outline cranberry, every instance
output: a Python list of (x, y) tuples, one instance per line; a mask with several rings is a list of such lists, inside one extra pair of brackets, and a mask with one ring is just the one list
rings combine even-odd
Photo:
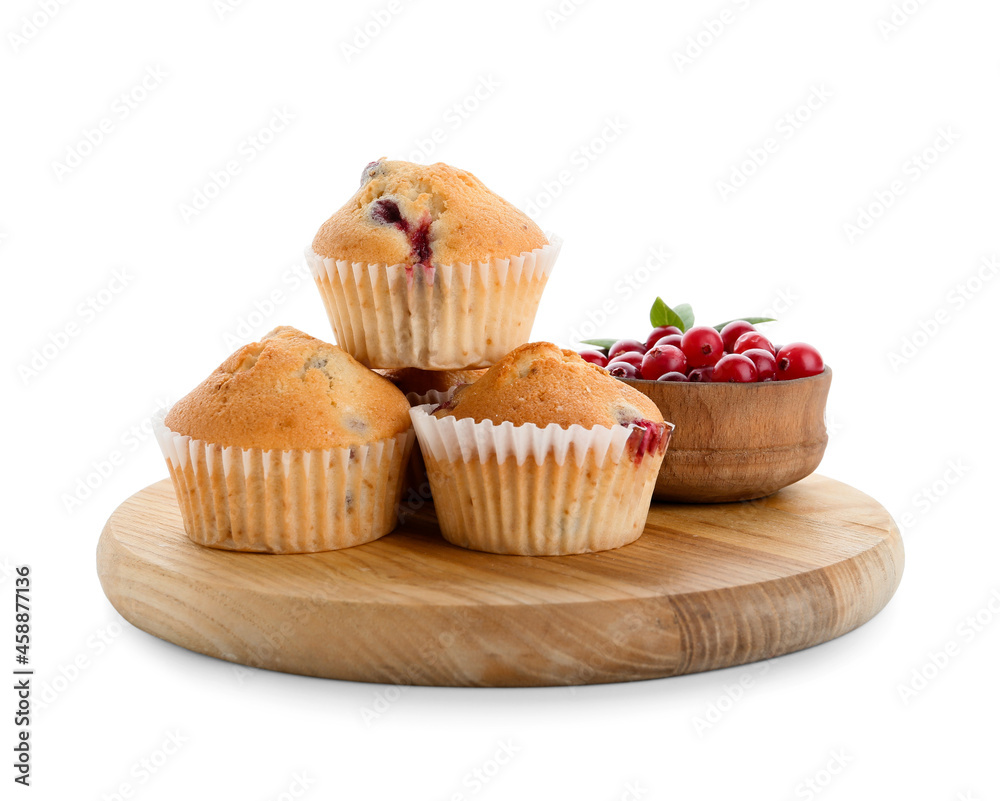
[(671, 372), (684, 372), (687, 367), (686, 357), (680, 349), (672, 345), (657, 346), (646, 352), (642, 359), (640, 370), (643, 378), (649, 380), (656, 380), (662, 375)]
[(646, 453), (652, 453), (666, 447), (666, 427), (664, 423), (658, 423), (648, 420), (641, 419), (633, 421), (630, 425), (634, 427), (628, 438), (628, 443), (634, 450), (633, 454), (635, 461), (639, 462)]
[(701, 367), (690, 370), (687, 377), (690, 382), (702, 382), (707, 383), (712, 381), (712, 377), (714, 370), (714, 368), (710, 366), (705, 367)]
[(622, 361), (611, 363), (608, 368), (610, 375), (618, 378), (639, 379), (639, 374), (637, 368), (628, 362)]
[(700, 367), (713, 366), (722, 356), (724, 352), (722, 337), (714, 328), (707, 326), (697, 326), (687, 330), (683, 335), (681, 347), (690, 367)]
[(747, 333), (756, 332), (755, 326), (744, 320), (735, 320), (724, 326), (721, 332), (724, 348), (729, 353), (735, 352), (735, 344), (739, 337)]
[(776, 360), (774, 355), (768, 350), (760, 348), (752, 348), (741, 353), (753, 361), (757, 369), (757, 380), (761, 382), (775, 380), (776, 376)]
[(671, 345), (680, 348), (682, 341), (682, 336), (679, 334), (671, 334), (663, 337), (654, 344), (654, 346), (659, 345)]
[(791, 380), (816, 375), (824, 371), (824, 362), (818, 351), (808, 344), (795, 342), (783, 346), (777, 354), (777, 380)]
[(403, 216), (397, 202), (388, 198), (382, 198), (372, 203), (370, 213), (373, 220), (377, 223), (383, 225), (392, 225), (407, 235), (415, 263), (427, 266), (431, 266), (432, 251), (430, 243), (430, 229), (431, 221), (428, 215), (415, 227)]
[(373, 203), (371, 207), (371, 216), (374, 221), (382, 225), (391, 225), (401, 227), (406, 224), (398, 205), (394, 200), (383, 198)]
[(652, 347), (663, 337), (669, 335), (679, 335), (682, 333), (679, 328), (672, 326), (660, 326), (655, 328), (646, 339), (645, 346), (648, 349)]
[[(669, 372), (661, 376), (656, 380), (660, 382), (688, 382), (689, 380), (688, 376), (681, 372)], [(703, 367), (698, 369), (704, 369)]]
[(731, 353), (723, 356), (715, 366), (712, 376), (712, 382), (751, 383), (757, 380), (757, 370), (753, 361), (744, 355)]
[(758, 348), (767, 350), (774, 354), (774, 348), (770, 341), (764, 336), (757, 332), (751, 332), (742, 335), (736, 340), (733, 351), (735, 353), (744, 353), (746, 350)]
[(609, 349), (608, 354), (609, 361), (617, 355), (624, 352), (636, 352), (640, 354), (645, 353), (646, 348), (644, 344), (636, 340), (628, 339), (617, 340)]
[(363, 186), (382, 170), (382, 164), (381, 160), (371, 162), (365, 167), (361, 177), (361, 186)]
[(644, 355), (640, 353), (632, 351), (626, 351), (618, 354), (613, 358), (609, 360), (608, 366), (621, 362), (626, 362), (632, 365), (638, 370), (640, 369), (643, 361)]
[[(449, 410), (453, 409), (457, 401), (457, 400), (453, 394), (452, 397), (442, 402), (438, 406), (431, 410), (431, 414), (444, 410)], [(352, 451), (353, 454), (353, 448)]]
[(579, 351), (579, 355), (586, 361), (603, 368), (607, 366), (608, 360), (606, 356), (600, 351), (592, 349), (586, 349)]

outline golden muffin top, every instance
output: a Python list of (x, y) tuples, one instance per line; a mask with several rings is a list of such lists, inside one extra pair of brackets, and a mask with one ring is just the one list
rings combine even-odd
[(322, 225), (312, 243), (312, 250), (320, 256), (353, 262), (418, 265), (473, 263), (517, 256), (548, 244), (545, 235), (527, 215), (491, 191), (471, 173), (440, 163), (427, 166), (383, 159), (369, 164), (363, 172), (360, 187), (346, 204)]
[(410, 428), (409, 405), (403, 393), (387, 380), (360, 364), (343, 350), (284, 325), (233, 353), (201, 384), (175, 404), (165, 418), (166, 427), (180, 434), (225, 446), (271, 450), (340, 448), (390, 438)]
[(516, 425), (531, 423), (541, 427), (554, 423), (564, 428), (577, 424), (585, 427), (627, 425), (634, 423), (663, 423), (663, 418), (655, 404), (644, 394), (609, 375), (606, 371), (584, 360), (575, 352), (561, 349), (551, 343), (538, 342), (523, 345), (510, 352), (474, 383), (457, 389), (451, 400), (432, 413), (437, 417), (471, 418), (478, 422), (489, 420), (497, 424), (508, 421)]

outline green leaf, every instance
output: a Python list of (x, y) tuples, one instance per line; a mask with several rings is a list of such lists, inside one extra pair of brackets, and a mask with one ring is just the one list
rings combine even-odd
[(681, 304), (674, 309), (667, 305), (661, 298), (657, 296), (650, 310), (650, 322), (654, 328), (664, 326), (675, 326), (683, 332), (690, 328), (694, 318), (690, 304)]
[(744, 321), (754, 325), (762, 323), (776, 321), (776, 318), (760, 317), (740, 317), (729, 320), (714, 326), (716, 330), (721, 332), (722, 328), (732, 322), (739, 321)]
[(590, 340), (581, 340), (582, 344), (592, 345), (606, 352), (617, 340), (615, 339), (592, 339)]
[(690, 304), (678, 304), (674, 309), (674, 311), (678, 317), (682, 320), (683, 324), (678, 326), (683, 332), (694, 325), (694, 313)]
[(668, 325), (666, 321), (669, 308), (661, 298), (657, 297), (654, 301), (650, 311), (650, 322), (653, 328)]

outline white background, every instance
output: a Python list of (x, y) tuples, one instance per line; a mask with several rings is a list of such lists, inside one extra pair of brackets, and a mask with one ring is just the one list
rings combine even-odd
[[(1000, 584), (995, 497), (997, 276), (986, 267), (999, 254), (1000, 6), (983, 0), (917, 3), (863, 2), (568, 2), (405, 0), (353, 4), (264, 2), (160, 4), (10, 0), (1, 13), (0, 256), (3, 266), (6, 418), (1, 608), (10, 611), (14, 564), (33, 567), (34, 786), (9, 797), (66, 798), (288, 798), (305, 777), (304, 798), (843, 799), (1000, 799), (995, 763)], [(693, 303), (702, 323), (776, 310), (773, 338), (815, 343), (837, 373), (828, 407), (832, 438), (821, 470), (880, 499), (904, 529), (907, 567), (898, 595), (873, 621), (839, 640), (770, 663), (665, 680), (572, 689), (488, 690), (408, 688), (373, 722), (362, 717), (386, 688), (241, 669), (159, 641), (124, 622), (104, 598), (95, 571), (95, 546), (103, 524), (118, 502), (167, 474), (157, 447), (141, 425), (158, 406), (187, 392), (239, 343), (286, 322), (328, 339), (331, 331), (300, 256), (318, 226), (354, 191), (363, 165), (381, 156), (448, 162), (468, 169), (566, 241), (536, 322), (535, 337), (566, 342), (610, 298), (614, 309), (596, 334), (642, 336), (651, 299)], [(473, 771), (486, 770), (502, 743), (515, 751), (511, 761), (477, 789)], [(3, 752), (11, 762), (13, 694), (6, 691)], [(207, 188), (231, 160), (238, 169), (221, 190)], [(206, 190), (213, 198), (194, 215), (184, 212)], [(916, 671), (933, 676), (904, 699)], [(651, 248), (670, 253), (648, 274)], [(931, 660), (953, 643), (943, 668)]]

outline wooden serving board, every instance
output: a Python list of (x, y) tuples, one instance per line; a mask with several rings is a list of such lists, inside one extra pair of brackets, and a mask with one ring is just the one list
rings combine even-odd
[(828, 641), (865, 623), (887, 603), (899, 583), (903, 566), (902, 537), (890, 516), (875, 500), (844, 484), (814, 475), (765, 499), (732, 504), (652, 506), (644, 535), (637, 542), (615, 551), (564, 557), (514, 557), (468, 551), (444, 542), (437, 530), (432, 506), (381, 540), (346, 550), (310, 555), (243, 554), (202, 548), (186, 539), (170, 481), (161, 481), (130, 497), (109, 519), (98, 546), (98, 571), (107, 598), (128, 621), (151, 634), (198, 652), (252, 666), (321, 677), (404, 684), (480, 686), (573, 685), (665, 677), (761, 660)]

